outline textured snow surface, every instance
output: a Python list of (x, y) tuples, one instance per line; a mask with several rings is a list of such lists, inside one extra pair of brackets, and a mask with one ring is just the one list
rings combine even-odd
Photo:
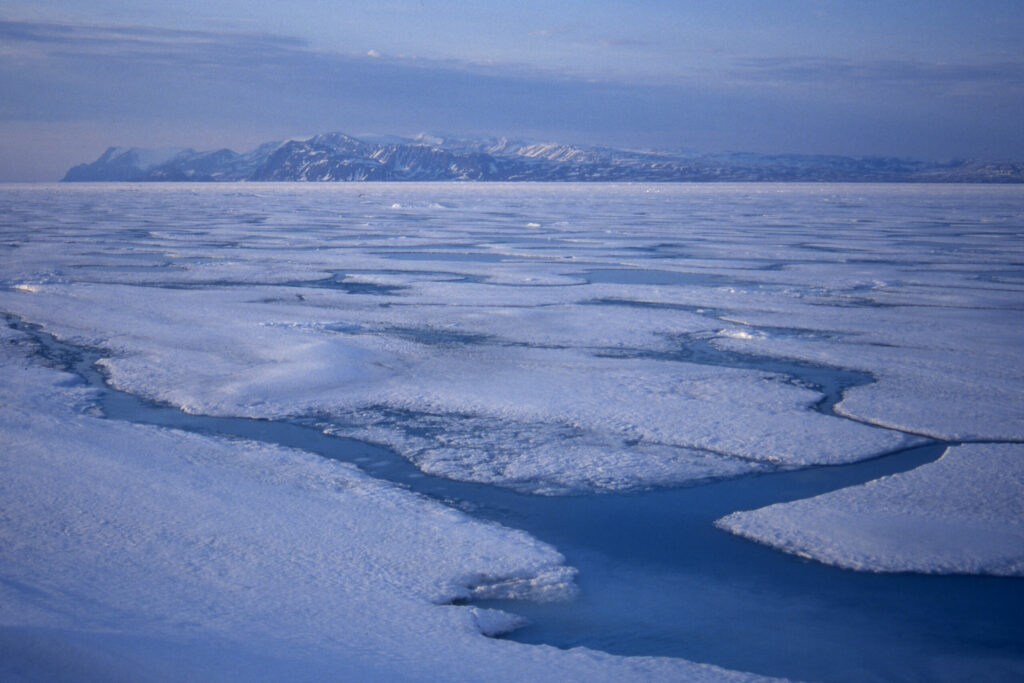
[(0, 343), (0, 579), (0, 674), (4, 680), (252, 680), (534, 680), (582, 678), (601, 680), (668, 678), (717, 680), (735, 677), (718, 669), (671, 659), (620, 658), (582, 649), (567, 651), (484, 638), (516, 626), (516, 618), (503, 612), (446, 604), (464, 597), (517, 597), (527, 599), (561, 599), (573, 594), (573, 572), (554, 549), (514, 530), (473, 521), (463, 514), (369, 477), (352, 467), (300, 452), (106, 420), (91, 414), (89, 394), (73, 377), (29, 362), (24, 336), (3, 327)]
[[(538, 492), (609, 490), (680, 483), (775, 468), (851, 462), (915, 443), (914, 433), (954, 439), (1024, 439), (1024, 367), (1017, 360), (1024, 345), (1023, 188), (959, 186), (723, 185), (241, 185), (7, 187), (0, 195), (7, 257), (0, 267), (0, 307), (70, 341), (104, 348), (106, 372), (117, 387), (198, 413), (276, 418), (316, 415), (327, 431), (386, 443), (428, 472)], [(835, 415), (813, 409), (824, 396), (818, 388), (773, 366), (773, 357), (863, 372), (866, 380), (844, 392)]]
[[(963, 292), (964, 301), (945, 303), (921, 295), (915, 315), (908, 315), (912, 307), (900, 305), (835, 309), (821, 314), (819, 321), (851, 341), (841, 345), (810, 345), (798, 340), (767, 340), (759, 337), (723, 339), (722, 347), (745, 352), (801, 358), (815, 363), (838, 363), (871, 371), (878, 383), (850, 388), (835, 412), (863, 421), (946, 440), (1021, 440), (1024, 433), (1024, 404), (1020, 399), (1024, 385), (1024, 366), (1018, 362), (1024, 345), (1024, 286), (1009, 284), (986, 291), (987, 287), (972, 285)], [(792, 318), (774, 313), (744, 316), (744, 321), (756, 326), (784, 323)], [(946, 285), (937, 282), (934, 286), (945, 295)], [(880, 302), (890, 298), (887, 292), (876, 295)], [(978, 300), (967, 296), (976, 287)]]
[[(1021, 366), (1014, 360), (1021, 345), (1020, 188), (821, 186), (425, 186), (112, 186), (6, 190), (11, 258), (4, 266), (0, 305), (63, 338), (107, 350), (106, 370), (117, 387), (199, 413), (277, 418), (316, 415), (328, 431), (385, 442), (428, 472), (545, 493), (674, 484), (773, 468), (841, 463), (882, 454), (914, 442), (913, 434), (978, 439), (1024, 437)], [(823, 393), (799, 378), (773, 369), (772, 357), (863, 371), (877, 381), (848, 389), (836, 416), (813, 410)], [(726, 360), (692, 363), (694, 344), (717, 350)], [(739, 367), (723, 367), (737, 351), (750, 357)]]
[(966, 573), (1024, 576), (1024, 444), (981, 444), (952, 447), (939, 460), (907, 472), (812, 498), (729, 515), (716, 522), (719, 527), (788, 552), (850, 569), (899, 572)]
[[(0, 187), (0, 308), (69, 342), (103, 349), (103, 368), (116, 387), (196, 413), (317, 421), (325, 431), (386, 443), (425, 471), (539, 493), (607, 491), (870, 458), (933, 437), (1024, 441), (1024, 268), (1024, 187), (517, 185), (125, 185)], [(528, 679), (693, 678), (726, 674), (675, 660), (625, 659), (485, 639), (516, 624), (509, 615), (443, 603), (473, 597), (549, 598), (571, 593), (571, 574), (555, 550), (519, 532), (481, 523), (347, 467), (292, 451), (103, 420), (91, 412), (86, 389), (30, 358), (24, 336), (5, 330), (0, 388), (0, 664), (3, 677), (191, 678)], [(1014, 445), (956, 448), (938, 464), (863, 488), (728, 518), (781, 545), (808, 539), (805, 554), (876, 570), (1019, 572), (1019, 468)], [(845, 391), (814, 383), (834, 370)]]

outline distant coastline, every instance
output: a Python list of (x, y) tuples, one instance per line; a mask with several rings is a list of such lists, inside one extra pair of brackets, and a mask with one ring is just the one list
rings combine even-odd
[(852, 157), (821, 155), (771, 155), (747, 153), (696, 154), (650, 150), (633, 150), (489, 138), (392, 137), (360, 139), (340, 133), (327, 133), (306, 139), (266, 143), (244, 154), (227, 149), (208, 151), (111, 147), (95, 161), (69, 169), (61, 182), (186, 182), (287, 181), (328, 182), (415, 181), (730, 182), (900, 182), (923, 183), (1024, 183), (1024, 163), (975, 160), (936, 162), (887, 157)]

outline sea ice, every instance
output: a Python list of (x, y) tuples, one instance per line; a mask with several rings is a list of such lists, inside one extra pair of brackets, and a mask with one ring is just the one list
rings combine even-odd
[[(386, 442), (428, 472), (542, 492), (609, 490), (685, 482), (777, 468), (851, 462), (920, 442), (919, 434), (954, 439), (1023, 439), (1021, 348), (1021, 188), (755, 185), (734, 186), (434, 185), (248, 185), (5, 189), (0, 208), (9, 219), (2, 238), (13, 255), (0, 266), (0, 307), (67, 340), (105, 349), (104, 368), (116, 387), (198, 413), (274, 418), (316, 417), (328, 431)], [(785, 359), (860, 372), (867, 383), (848, 387), (822, 410), (823, 391), (781, 368)]]
[(1024, 576), (1024, 444), (974, 444), (952, 447), (939, 460), (907, 472), (811, 498), (728, 515), (715, 523), (723, 529), (793, 554), (850, 569), (892, 572), (962, 573)]
[[(103, 349), (103, 369), (116, 387), (196, 413), (318, 421), (325, 430), (389, 443), (425, 471), (545, 493), (601, 491), (678, 484), (769, 469), (847, 463), (923, 441), (921, 437), (1024, 440), (1021, 303), (1024, 290), (1021, 187), (715, 185), (308, 185), (0, 187), (0, 309), (73, 343)], [(5, 331), (0, 386), (0, 674), (28, 677), (322, 678), (342, 671), (351, 678), (716, 678), (727, 673), (678, 661), (616, 658), (582, 649), (565, 652), (482, 638), (515, 626), (512, 616), (446, 603), (463, 598), (565, 595), (571, 573), (555, 550), (519, 532), (480, 522), (347, 467), (293, 451), (99, 419), (74, 379), (25, 360), (25, 337)], [(872, 485), (726, 518), (728, 528), (829, 561), (885, 570), (1020, 573), (1019, 445), (957, 447), (937, 463)], [(789, 369), (814, 365), (818, 373), (856, 369), (865, 382), (845, 388), (832, 414), (824, 392)]]
[[(450, 318), (426, 317), (415, 311), (346, 306), (342, 322), (322, 323), (323, 308), (350, 294), (324, 295), (295, 303), (264, 303), (270, 288), (133, 290), (124, 285), (38, 285), (33, 297), (10, 298), (12, 307), (62, 337), (111, 350), (102, 363), (115, 386), (196, 413), (271, 418), (319, 415), (332, 431), (388, 443), (431, 473), (542, 492), (621, 488), (674, 483), (761, 470), (765, 467), (844, 463), (889, 451), (913, 442), (904, 435), (824, 415), (809, 409), (822, 396), (773, 372), (668, 362), (658, 355), (668, 344), (660, 335), (631, 333), (634, 310), (611, 308), (596, 317), (610, 323), (574, 344), (574, 330), (583, 328), (588, 310), (570, 310), (533, 340), (529, 318), (512, 309), (460, 311)], [(664, 322), (668, 337), (694, 328), (692, 317)], [(504, 336), (506, 321), (518, 319), (524, 323)]]
[[(819, 313), (815, 324), (831, 330), (836, 339), (825, 342), (812, 336), (720, 337), (715, 343), (725, 349), (769, 356), (796, 358), (824, 364), (841, 364), (870, 371), (876, 382), (848, 389), (835, 412), (863, 422), (952, 441), (969, 440), (1024, 440), (1024, 406), (1019, 399), (1024, 382), (1024, 369), (1015, 361), (1024, 345), (1024, 327), (1014, 307), (1024, 291), (1008, 290), (997, 307), (991, 302), (963, 307), (927, 307), (926, 314), (908, 315), (908, 308), (838, 307)], [(755, 329), (794, 322), (795, 313), (757, 312), (734, 317)]]
[(503, 612), (449, 604), (463, 598), (561, 599), (573, 593), (573, 573), (555, 550), (519, 531), (477, 521), (440, 504), (372, 478), (353, 467), (297, 451), (103, 419), (91, 413), (91, 391), (71, 376), (42, 366), (28, 358), (26, 337), (5, 327), (0, 330), (0, 588), (0, 676), (6, 680), (122, 679), (281, 680), (365, 679), (556, 680), (746, 679), (751, 677), (674, 659), (616, 657), (589, 650), (564, 651), (484, 638), (516, 626), (520, 620)]

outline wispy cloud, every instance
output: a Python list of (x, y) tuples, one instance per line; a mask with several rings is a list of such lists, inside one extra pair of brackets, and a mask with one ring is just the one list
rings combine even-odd
[(366, 65), (372, 62), (378, 69), (382, 64), (421, 71), (425, 69), (478, 74), (482, 76), (531, 79), (572, 79), (576, 77), (552, 66), (548, 68), (522, 63), (488, 60), (431, 59), (401, 54), (386, 54), (378, 50), (346, 51), (342, 45), (333, 50), (316, 49), (303, 39), (264, 33), (227, 33), (168, 29), (142, 26), (115, 26), (96, 24), (67, 24), (0, 21), (0, 57), (16, 55), (50, 62), (101, 59), (107, 63), (130, 62), (136, 65), (173, 65), (179, 68), (239, 68), (258, 69), (262, 67), (293, 68), (308, 76), (329, 67)]
[(95, 24), (73, 24), (0, 21), (0, 42), (36, 48), (30, 53), (39, 58), (100, 57), (110, 59), (176, 58), (188, 63), (205, 61), (214, 58), (222, 59), (237, 55), (247, 59), (274, 58), (306, 51), (307, 43), (301, 39), (269, 34), (214, 33), (141, 26), (115, 26)]
[(611, 36), (597, 39), (596, 42), (599, 46), (606, 48), (643, 48), (650, 47), (654, 44), (651, 41), (622, 36)]
[(271, 122), (300, 132), (349, 127), (385, 130), (439, 127), (498, 130), (553, 129), (612, 129), (628, 124), (627, 115), (662, 118), (663, 107), (650, 104), (666, 94), (621, 83), (595, 82), (526, 65), (425, 59), (387, 55), (374, 51), (359, 53), (316, 49), (301, 40), (271, 35), (185, 31), (146, 27), (0, 22), (0, 41), (17, 52), (0, 56), (0, 89), (10, 95), (0, 106), (0, 120), (103, 120), (150, 117), (237, 121), (241, 125)]
[(802, 85), (814, 87), (840, 87), (857, 86), (910, 88), (955, 94), (1004, 94), (1024, 91), (1024, 60), (1004, 60), (986, 63), (927, 62), (918, 60), (885, 60), (855, 61), (847, 59), (812, 57), (795, 58), (772, 57), (740, 59), (735, 61), (731, 74), (736, 79), (751, 83), (787, 85)]
[(542, 37), (553, 37), (567, 35), (578, 29), (578, 26), (559, 26), (557, 27), (542, 28), (530, 32), (528, 35)]

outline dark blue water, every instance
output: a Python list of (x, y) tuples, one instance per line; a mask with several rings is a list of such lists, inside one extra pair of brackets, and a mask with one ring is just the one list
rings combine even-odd
[[(1020, 579), (960, 576), (881, 575), (850, 572), (804, 561), (735, 537), (712, 526), (714, 520), (733, 511), (802, 498), (912, 468), (938, 458), (946, 445), (933, 443), (857, 464), (748, 476), (691, 487), (622, 494), (550, 497), (530, 496), (495, 487), (429, 477), (391, 451), (368, 443), (325, 435), (311, 424), (189, 415), (109, 388), (94, 364), (100, 353), (64, 344), (33, 327), (11, 319), (10, 324), (34, 336), (40, 358), (75, 372), (100, 391), (98, 403), (107, 417), (300, 448), (329, 458), (356, 463), (370, 473), (467, 511), (471, 515), (523, 529), (555, 545), (578, 570), (579, 597), (567, 603), (481, 602), (527, 616), (532, 624), (508, 636), (518, 641), (567, 647), (584, 646), (619, 654), (674, 656), (757, 673), (811, 680), (1023, 680), (1024, 660), (1024, 582)], [(856, 378), (840, 378), (822, 385), (839, 386)], [(788, 369), (804, 373), (803, 363)]]
[[(785, 555), (718, 531), (711, 522), (729, 512), (809, 495), (929, 462), (943, 447), (930, 445), (860, 465), (748, 477), (690, 488), (621, 496), (590, 496), (578, 500), (535, 503), (529, 512), (517, 511), (516, 524), (555, 544), (579, 571), (580, 598), (567, 605), (488, 603), (528, 617), (533, 624), (510, 635), (517, 641), (566, 647), (587, 646), (619, 654), (679, 656), (747, 671), (810, 680), (939, 680), (955, 664), (956, 680), (1017, 680), (1024, 671), (1024, 583), (1014, 578), (864, 574), (836, 569)], [(1001, 659), (1015, 662), (1001, 674)]]

